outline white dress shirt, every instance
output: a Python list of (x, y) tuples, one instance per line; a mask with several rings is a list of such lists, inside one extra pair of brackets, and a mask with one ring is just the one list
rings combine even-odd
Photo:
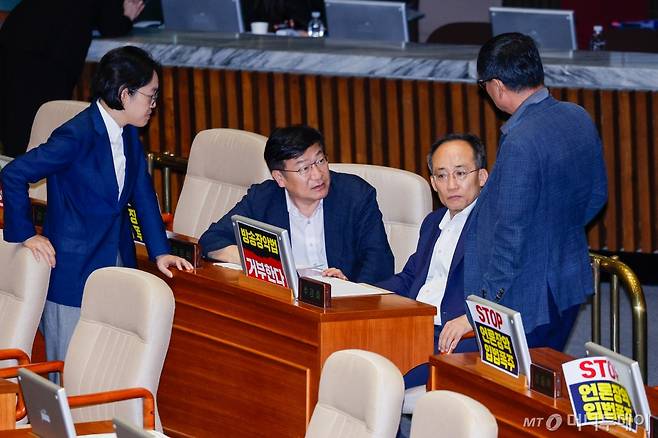
[(294, 204), (286, 189), (285, 193), (290, 225), (290, 233), (292, 249), (295, 264), (297, 269), (311, 268), (324, 269), (328, 268), (325, 246), (323, 206), (323, 201), (322, 199), (310, 217), (304, 216)]
[(96, 103), (99, 109), (108, 134), (112, 153), (114, 169), (118, 187), (118, 199), (121, 195), (124, 186), (125, 178), (125, 174), (126, 158), (124, 152), (124, 145), (122, 135), (123, 130), (104, 108), (98, 100)]
[(436, 242), (434, 247), (426, 281), (419, 291), (416, 300), (433, 305), (437, 308), (437, 314), (434, 319), (435, 325), (442, 325), (440, 308), (442, 300), (444, 296), (449, 272), (455, 250), (464, 226), (469, 215), (476, 203), (477, 199), (451, 219), (449, 211), (446, 211), (439, 225), (441, 232)]

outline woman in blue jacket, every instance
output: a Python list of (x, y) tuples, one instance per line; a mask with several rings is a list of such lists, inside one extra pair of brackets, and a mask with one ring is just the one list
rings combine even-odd
[[(48, 360), (60, 360), (64, 358), (74, 328), (79, 318), (83, 291), (86, 280), (93, 270), (108, 266), (136, 267), (136, 256), (127, 209), (128, 203), (136, 209), (149, 255), (166, 276), (173, 276), (168, 267), (175, 266), (180, 269), (192, 269), (191, 265), (183, 259), (169, 254), (169, 248), (156, 197), (147, 168), (143, 147), (138, 137), (137, 127), (146, 126), (156, 104), (158, 93), (158, 64), (141, 48), (127, 46), (110, 51), (101, 59), (93, 84), (95, 99), (87, 109), (55, 130), (47, 142), (9, 163), (0, 174), (4, 198), (4, 239), (9, 242), (21, 243), (32, 251), (38, 261), (45, 260), (52, 268), (46, 305), (42, 321)], [(47, 212), (42, 235), (37, 235), (31, 219), (27, 184), (47, 178)]]

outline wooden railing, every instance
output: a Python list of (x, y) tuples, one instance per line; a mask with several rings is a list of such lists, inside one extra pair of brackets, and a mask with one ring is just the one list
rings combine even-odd
[[(359, 77), (348, 77), (174, 67), (164, 67), (161, 80), (161, 98), (156, 113), (144, 134), (145, 143), (152, 152), (165, 152), (187, 158), (194, 135), (202, 129), (225, 127), (248, 130), (266, 135), (276, 126), (303, 123), (316, 127), (324, 133), (328, 152), (333, 161), (386, 165), (411, 171), (427, 178), (428, 174), (425, 157), (432, 142), (446, 133), (468, 131), (482, 137), (486, 144), (490, 167), (495, 160), (500, 127), (506, 119), (479, 90), (475, 84)], [(588, 111), (597, 125), (602, 138), (609, 179), (609, 204), (588, 232), (591, 249), (600, 250), (652, 253), (658, 251), (658, 203), (652, 193), (658, 193), (658, 129), (658, 98), (656, 92), (553, 88), (551, 92), (556, 98), (577, 103)], [(88, 63), (74, 98), (87, 100), (90, 78), (95, 65)], [(184, 176), (174, 174), (171, 180), (172, 205), (174, 209)], [(160, 178), (156, 178), (156, 188), (163, 197), (163, 186)]]

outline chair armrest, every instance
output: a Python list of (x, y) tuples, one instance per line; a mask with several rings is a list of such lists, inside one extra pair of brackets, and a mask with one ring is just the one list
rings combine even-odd
[[(41, 375), (53, 372), (60, 372), (60, 379), (62, 379), (63, 374), (64, 362), (60, 361), (50, 361), (52, 362), (47, 362), (23, 365), (1, 369), (0, 370), (0, 378), (16, 378), (18, 375), (18, 369), (23, 368), (28, 369), (36, 373)], [(26, 413), (22, 392), (20, 390), (17, 398), (16, 417), (17, 421), (25, 417)]]
[(173, 225), (174, 215), (171, 213), (161, 213), (162, 220), (165, 226), (166, 230), (170, 230), (169, 231), (173, 230)]
[(30, 357), (23, 351), (19, 349), (2, 349), (0, 352), (0, 360), (16, 360), (19, 366), (26, 365), (30, 363)]
[(36, 373), (41, 375), (54, 372), (59, 372), (62, 376), (64, 368), (64, 361), (51, 361), (49, 362), (36, 363), (5, 368), (0, 369), (0, 378), (14, 378), (18, 376), (18, 369), (24, 368), (32, 371)]
[(145, 388), (130, 388), (126, 389), (115, 390), (97, 393), (72, 396), (68, 396), (68, 400), (70, 408), (76, 408), (139, 398), (143, 398), (143, 427), (152, 431), (155, 427), (154, 398), (151, 392)]

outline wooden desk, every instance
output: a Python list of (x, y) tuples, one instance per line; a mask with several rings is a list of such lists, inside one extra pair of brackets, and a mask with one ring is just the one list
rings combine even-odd
[[(496, 416), (500, 437), (588, 437), (592, 436), (641, 437), (639, 433), (628, 432), (617, 426), (611, 427), (607, 432), (602, 430), (597, 431), (591, 426), (585, 426), (580, 431), (573, 425), (569, 425), (567, 419), (572, 410), (565, 387), (563, 390), (563, 397), (556, 400), (528, 389), (516, 379), (498, 372), (480, 361), (478, 353), (463, 353), (465, 354), (439, 355), (430, 357), (430, 376), (428, 384), (430, 389), (445, 389), (465, 394), (483, 403)], [(557, 369), (565, 362), (574, 359), (570, 356), (547, 348), (531, 349), (532, 361)], [(561, 427), (554, 431), (547, 430), (546, 420), (555, 413), (562, 419)], [(647, 388), (649, 400), (653, 413), (658, 409), (658, 395), (655, 389)], [(540, 419), (535, 421), (533, 428), (529, 422), (533, 419)]]
[[(393, 294), (333, 299), (333, 308), (326, 310), (293, 301), (288, 290), (246, 277), (239, 271), (216, 267), (207, 263), (192, 273), (175, 270), (173, 279), (166, 279), (147, 258), (144, 246), (138, 246), (138, 266), (164, 279), (174, 291), (176, 306), (171, 339), (158, 390), (157, 403), (165, 434), (174, 437), (232, 436), (303, 437), (317, 399), (320, 371), (325, 360), (334, 351), (352, 348), (369, 350), (387, 357), (404, 373), (427, 360), (433, 352), (433, 319), (437, 308)], [(0, 228), (3, 222), (0, 206)]]
[(15, 429), (16, 413), (16, 397), (18, 393), (18, 385), (10, 381), (4, 379), (0, 379), (0, 430), (11, 429)]
[[(326, 311), (309, 305), (295, 303), (287, 290), (245, 277), (241, 272), (207, 265), (193, 273), (175, 271), (173, 279), (165, 279), (174, 291), (176, 306), (172, 336), (159, 387), (157, 402), (165, 433), (171, 436), (232, 436), (302, 437), (316, 402), (320, 373), (324, 361), (334, 351), (350, 348), (368, 349), (388, 357), (404, 372), (423, 362), (432, 354), (434, 307), (395, 295), (383, 295), (334, 299), (332, 308)], [(139, 267), (162, 277), (155, 266), (140, 255)]]
[[(112, 421), (99, 421), (97, 422), (92, 422), (75, 424), (76, 434), (77, 436), (83, 435), (107, 433), (113, 433), (114, 431), (112, 424)], [(39, 438), (31, 432), (31, 428), (27, 428), (23, 428), (12, 430), (0, 430), (0, 438)]]

